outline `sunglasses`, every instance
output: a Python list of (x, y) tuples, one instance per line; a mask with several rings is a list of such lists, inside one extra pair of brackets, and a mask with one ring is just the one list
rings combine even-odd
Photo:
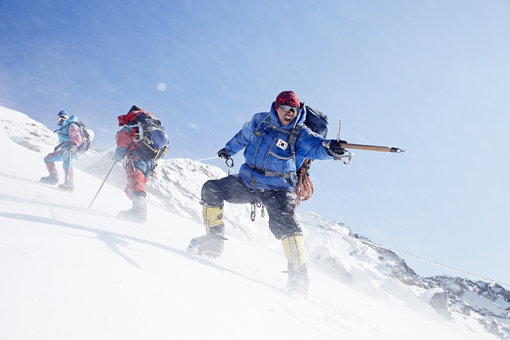
[(292, 106), (284, 105), (279, 105), (279, 109), (280, 108), (283, 110), (288, 112), (291, 111), (296, 114), (298, 113), (299, 109), (300, 108)]

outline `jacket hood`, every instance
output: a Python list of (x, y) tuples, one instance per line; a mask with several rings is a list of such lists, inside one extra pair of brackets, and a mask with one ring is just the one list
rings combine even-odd
[(275, 107), (275, 103), (274, 101), (271, 105), (270, 111), (271, 117), (271, 122), (275, 125), (279, 126), (284, 129), (291, 129), (297, 126), (302, 125), (303, 125), (306, 118), (306, 112), (304, 109), (304, 102), (300, 102), (300, 110), (293, 121), (287, 126), (282, 125), (274, 108)]

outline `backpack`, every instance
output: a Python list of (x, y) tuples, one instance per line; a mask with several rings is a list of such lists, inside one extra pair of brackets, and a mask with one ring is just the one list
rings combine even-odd
[(328, 130), (328, 116), (323, 113), (317, 110), (312, 108), (309, 106), (305, 106), (306, 118), (304, 124), (314, 132), (321, 136), (321, 137), (326, 138)]
[(92, 137), (91, 133), (87, 130), (84, 124), (80, 121), (81, 122), (73, 123), (78, 127), (82, 139), (82, 143), (78, 146), (77, 151), (78, 154), (82, 154), (89, 150), (91, 145)]
[[(300, 168), (297, 172), (297, 184), (294, 190), (297, 195), (297, 205), (299, 205), (301, 201), (305, 201), (311, 198), (314, 194), (314, 190), (312, 182), (310, 178), (309, 170), (311, 165), (311, 159), (305, 159), (305, 160)], [(321, 112), (308, 106), (305, 106), (306, 118), (303, 124), (325, 139), (328, 131), (328, 117)]]
[[(152, 114), (143, 111), (131, 116), (127, 115), (123, 116), (119, 116), (119, 125), (121, 125), (121, 117), (126, 126), (137, 127), (138, 131), (134, 140), (134, 142), (137, 148), (132, 152), (142, 159), (147, 160), (157, 161), (167, 154), (168, 150), (168, 142), (167, 138), (163, 143), (155, 143), (153, 136), (154, 131), (159, 131), (154, 135), (160, 136), (162, 132), (166, 136), (165, 128), (162, 125), (160, 120)], [(132, 121), (125, 121), (131, 117)]]
[[(93, 136), (92, 132), (87, 129), (86, 128), (83, 122), (79, 121), (80, 122), (73, 122), (68, 126), (62, 127), (58, 129), (54, 130), (54, 132), (56, 132), (60, 134), (60, 131), (66, 128), (70, 128), (71, 125), (75, 125), (78, 129), (82, 140), (81, 144), (77, 147), (77, 155), (80, 155), (84, 153), (90, 149), (91, 142), (93, 138)], [(54, 149), (54, 151), (56, 151), (63, 146), (64, 143), (59, 143)]]

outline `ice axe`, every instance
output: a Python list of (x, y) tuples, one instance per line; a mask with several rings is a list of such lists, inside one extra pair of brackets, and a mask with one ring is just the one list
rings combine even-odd
[[(363, 150), (380, 152), (399, 153), (405, 152), (405, 150), (396, 147), (380, 146), (360, 144), (340, 143), (340, 147), (343, 149), (347, 149), (346, 151), (343, 155), (339, 155), (338, 159), (342, 160), (347, 166), (351, 161), (354, 155), (349, 149), (354, 150)], [(340, 137), (341, 121), (339, 121), (337, 137), (337, 141), (340, 141)], [(343, 159), (346, 158), (347, 160)]]

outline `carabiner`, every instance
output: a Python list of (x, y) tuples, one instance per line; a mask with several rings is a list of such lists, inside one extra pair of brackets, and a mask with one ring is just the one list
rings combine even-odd
[(231, 170), (234, 166), (234, 161), (232, 157), (229, 157), (229, 158), (225, 160), (226, 165), (229, 169), (228, 170), (228, 175), (230, 175)]
[(254, 222), (256, 218), (256, 213), (255, 208), (256, 210), (256, 206), (257, 205), (253, 204), (251, 206), (251, 211), (250, 218), (252, 219), (250, 220)]
[[(345, 150), (345, 153), (340, 158), (342, 162), (346, 165), (349, 165), (352, 160), (354, 153), (348, 150)], [(344, 160), (344, 158), (347, 158), (347, 160)]]

